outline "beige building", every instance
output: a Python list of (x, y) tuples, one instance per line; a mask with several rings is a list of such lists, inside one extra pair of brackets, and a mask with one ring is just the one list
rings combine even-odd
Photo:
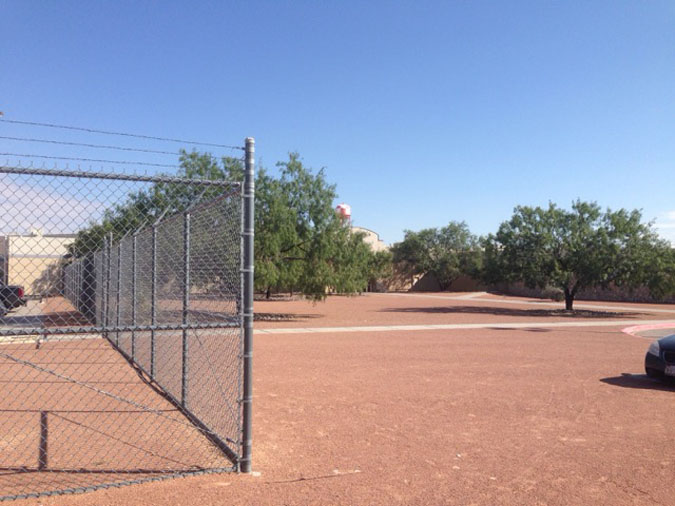
[(44, 294), (60, 282), (60, 274), (57, 268), (59, 262), (67, 253), (67, 246), (74, 241), (76, 235), (44, 234), (37, 228), (28, 235), (8, 235), (0, 238), (0, 278), (5, 284), (23, 286), (26, 294), (31, 295)]
[[(372, 251), (375, 252), (385, 251), (389, 249), (389, 246), (382, 241), (377, 233), (369, 229), (363, 228), (364, 227), (351, 226), (351, 230), (354, 232), (360, 233), (364, 235), (364, 242), (369, 245)], [(367, 291), (374, 291), (381, 292), (388, 291), (393, 283), (393, 280), (369, 280)]]
[(352, 226), (351, 229), (352, 231), (362, 233), (364, 234), (364, 241), (371, 246), (371, 248), (374, 252), (383, 251), (390, 248), (380, 239), (378, 234), (371, 230), (362, 227)]

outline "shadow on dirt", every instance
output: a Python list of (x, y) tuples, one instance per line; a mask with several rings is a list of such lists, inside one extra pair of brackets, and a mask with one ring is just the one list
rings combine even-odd
[(417, 313), (438, 314), (451, 314), (456, 313), (479, 314), (488, 314), (502, 316), (527, 317), (557, 317), (589, 319), (598, 318), (636, 318), (644, 313), (579, 310), (567, 311), (563, 309), (520, 309), (484, 306), (440, 306), (436, 307), (387, 308), (380, 311), (385, 312)]
[(32, 315), (10, 314), (0, 319), (0, 327), (6, 326), (11, 327), (35, 328), (67, 326), (85, 326), (90, 325), (89, 321), (80, 313), (75, 311), (67, 311), (65, 312), (55, 312)]
[(272, 321), (295, 322), (305, 321), (305, 320), (321, 318), (324, 315), (316, 314), (308, 314), (286, 313), (263, 313), (256, 312), (254, 315), (254, 321)]
[(13, 315), (10, 313), (9, 315), (2, 318), (0, 318), (0, 327), (8, 326), (11, 327), (42, 327), (42, 315)]
[(600, 381), (607, 384), (624, 388), (643, 389), (665, 391), (675, 392), (675, 381), (667, 378), (661, 379), (650, 378), (645, 374), (639, 374), (623, 373), (619, 376), (600, 379)]

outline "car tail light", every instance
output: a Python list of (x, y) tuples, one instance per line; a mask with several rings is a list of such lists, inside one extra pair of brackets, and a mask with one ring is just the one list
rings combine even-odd
[(19, 298), (23, 298), (24, 296), (24, 289), (20, 287), (18, 289), (18, 296)]

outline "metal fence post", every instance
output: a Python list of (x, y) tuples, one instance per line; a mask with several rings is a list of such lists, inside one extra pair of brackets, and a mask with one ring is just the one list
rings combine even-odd
[(106, 270), (104, 304), (105, 309), (104, 318), (104, 329), (105, 338), (109, 339), (108, 329), (109, 323), (110, 287), (111, 269), (111, 259), (112, 239), (113, 235), (111, 231), (105, 243), (105, 258)]
[[(135, 329), (136, 323), (137, 287), (137, 234), (133, 234), (132, 239), (132, 286), (131, 288), (132, 292), (131, 313), (132, 325)], [(136, 334), (135, 330), (132, 330), (131, 335), (131, 356), (133, 360), (135, 360), (136, 342)]]
[(245, 139), (245, 166), (243, 200), (243, 214), (244, 218), (242, 234), (243, 246), (243, 267), (242, 271), (243, 283), (243, 293), (242, 316), (244, 333), (243, 338), (243, 388), (242, 411), (242, 447), (239, 468), (241, 472), (251, 472), (252, 428), (252, 364), (253, 342), (253, 305), (254, 261), (254, 190), (255, 140), (251, 136)]
[(187, 407), (188, 399), (188, 374), (189, 370), (188, 355), (188, 332), (187, 328), (190, 297), (190, 212), (184, 213), (183, 236), (183, 298), (182, 321), (183, 328), (182, 333), (182, 365), (181, 388), (181, 403), (184, 408)]
[(95, 265), (97, 284), (97, 301), (96, 308), (97, 314), (96, 325), (103, 328), (105, 324), (104, 320), (105, 308), (105, 279), (104, 275), (105, 267), (105, 243), (101, 250), (95, 254), (95, 262), (96, 260), (96, 255), (100, 255), (98, 264)]
[(81, 308), (80, 310), (90, 322), (96, 323), (96, 293), (97, 289), (96, 284), (95, 260), (94, 255), (88, 254), (82, 261), (82, 270), (81, 285), (79, 285), (80, 291), (79, 303)]
[(40, 411), (40, 433), (38, 457), (38, 465), (37, 467), (39, 471), (45, 471), (48, 467), (48, 411)]
[(157, 323), (157, 312), (156, 310), (157, 302), (157, 226), (155, 223), (152, 227), (152, 264), (151, 268), (152, 272), (151, 277), (151, 325), (152, 327), (151, 334), (150, 377), (154, 380), (156, 372), (156, 334), (155, 327)]
[[(118, 243), (117, 252), (117, 273), (116, 296), (116, 327), (120, 327), (121, 303), (121, 278), (122, 280), (121, 271), (122, 263), (121, 259), (122, 255), (122, 240)], [(119, 347), (119, 336), (120, 332), (117, 329), (115, 336), (115, 344)]]

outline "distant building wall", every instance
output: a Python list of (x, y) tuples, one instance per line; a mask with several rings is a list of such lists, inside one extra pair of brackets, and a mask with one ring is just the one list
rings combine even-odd
[(378, 234), (371, 230), (361, 227), (352, 226), (351, 230), (355, 232), (359, 232), (364, 234), (364, 242), (368, 244), (374, 252), (383, 251), (388, 249), (388, 246), (380, 239)]
[[(477, 280), (467, 275), (462, 275), (453, 281), (447, 292), (462, 292), (483, 291), (487, 288)], [(439, 282), (433, 274), (425, 274), (425, 275), (417, 278), (408, 289), (412, 291), (442, 291)]]
[(42, 235), (36, 233), (31, 235), (14, 235), (6, 236), (4, 240), (7, 252), (6, 269), (6, 284), (23, 286), (27, 295), (44, 295), (51, 289), (58, 288), (61, 276), (59, 264), (67, 253), (67, 248), (75, 239), (75, 235)]
[(0, 283), (7, 284), (8, 264), (7, 266), (8, 256), (8, 239), (4, 236), (0, 238)]
[(426, 274), (422, 276), (416, 277), (412, 285), (409, 289), (411, 291), (423, 291), (436, 292), (441, 291), (440, 285), (436, 277), (432, 274)]

